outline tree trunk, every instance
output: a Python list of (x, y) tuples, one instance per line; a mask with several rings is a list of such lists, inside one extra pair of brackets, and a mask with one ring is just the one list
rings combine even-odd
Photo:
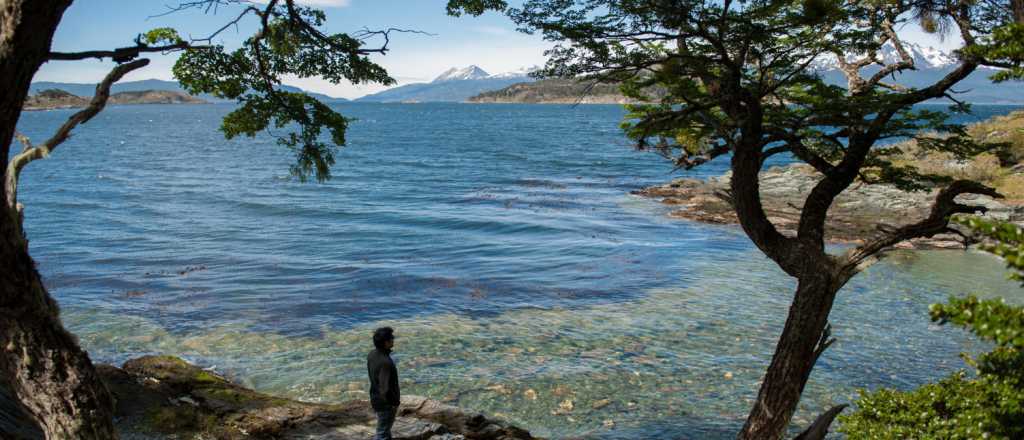
[(776, 440), (783, 438), (817, 358), (817, 347), (828, 321), (828, 317), (836, 294), (841, 284), (836, 282), (831, 270), (824, 269), (800, 276), (796, 293), (770, 365), (765, 375), (756, 401), (738, 438), (745, 440)]
[[(59, 318), (59, 309), (46, 290), (29, 254), (27, 242), (22, 234), (16, 210), (5, 200), (0, 205), (0, 336), (0, 418), (0, 438), (38, 438), (43, 434), (49, 439), (88, 439), (107, 440), (117, 438), (112, 422), (113, 402), (85, 352), (80, 349), (74, 337), (63, 328)], [(0, 172), (6, 173), (12, 139), (32, 78), (49, 53), (52, 37), (70, 0), (0, 0), (0, 76), (4, 82), (0, 96)]]

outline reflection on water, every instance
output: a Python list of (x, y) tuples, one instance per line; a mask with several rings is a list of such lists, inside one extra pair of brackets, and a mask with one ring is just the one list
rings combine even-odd
[[(370, 347), (369, 335), (376, 325), (393, 325), (399, 335), (396, 350), (405, 393), (430, 396), (506, 418), (544, 436), (588, 435), (604, 438), (732, 438), (752, 401), (789, 303), (792, 283), (761, 256), (751, 252), (729, 266), (708, 263), (694, 268), (699, 281), (686, 289), (651, 290), (634, 300), (568, 308), (522, 308), (478, 318), (460, 314), (442, 314), (367, 323), (350, 329), (311, 328), (311, 336), (291, 336), (255, 330), (252, 322), (240, 320), (201, 330), (171, 332), (147, 319), (77, 308), (66, 310), (63, 318), (96, 359), (117, 360), (148, 353), (171, 353), (217, 369), (255, 389), (310, 401), (335, 401), (365, 396), (365, 353)], [(1007, 294), (1016, 302), (1022, 297), (1012, 283), (1002, 281), (1002, 267), (988, 255), (959, 251), (899, 252), (861, 275), (840, 293), (832, 318), (837, 342), (821, 360), (809, 383), (795, 422), (804, 426), (819, 411), (832, 404), (849, 401), (858, 387), (911, 387), (963, 367), (956, 355), (962, 351), (976, 352), (985, 348), (960, 330), (932, 325), (927, 319), (927, 304), (968, 291), (986, 296)]]

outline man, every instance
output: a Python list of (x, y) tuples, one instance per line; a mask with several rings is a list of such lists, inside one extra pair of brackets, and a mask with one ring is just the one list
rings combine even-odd
[(367, 366), (370, 383), (370, 399), (372, 407), (377, 416), (377, 428), (374, 440), (392, 440), (391, 429), (395, 419), (400, 401), (400, 394), (398, 380), (397, 369), (390, 355), (395, 342), (394, 330), (390, 327), (377, 328), (373, 335), (373, 342), (376, 348), (367, 355)]

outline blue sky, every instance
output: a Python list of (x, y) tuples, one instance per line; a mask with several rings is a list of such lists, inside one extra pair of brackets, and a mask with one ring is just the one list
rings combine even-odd
[[(446, 0), (307, 0), (303, 3), (314, 5), (324, 10), (329, 15), (324, 29), (333, 32), (352, 32), (363, 28), (380, 29), (391, 27), (422, 30), (436, 35), (393, 34), (387, 55), (373, 57), (401, 83), (427, 82), (451, 67), (461, 67), (474, 64), (493, 74), (544, 63), (543, 51), (550, 45), (539, 38), (515, 32), (513, 24), (506, 17), (493, 13), (478, 17), (449, 18), (445, 13)], [(185, 36), (204, 37), (235, 17), (241, 8), (222, 9), (215, 15), (196, 10), (182, 11), (159, 17), (152, 17), (167, 10), (167, 4), (178, 5), (176, 0), (78, 0), (66, 11), (54, 39), (52, 49), (56, 51), (107, 49), (130, 45), (137, 34), (156, 27), (174, 27)], [(83, 61), (51, 61), (40, 69), (34, 80), (86, 83), (99, 81), (113, 65), (110, 61), (87, 60)], [(289, 78), (285, 82), (305, 89), (337, 96), (352, 98), (383, 89), (379, 86), (334, 85), (317, 79)], [(131, 73), (124, 81), (154, 78), (172, 80), (171, 68), (177, 55), (152, 54), (150, 66)], [(250, 35), (255, 27), (255, 20), (250, 17), (245, 25), (224, 32), (215, 40), (231, 48)]]
[[(537, 37), (515, 32), (513, 24), (505, 17), (491, 12), (480, 17), (449, 18), (445, 13), (446, 0), (303, 0), (305, 4), (316, 5), (328, 14), (325, 30), (332, 32), (353, 32), (364, 28), (381, 29), (392, 27), (422, 30), (436, 35), (394, 34), (387, 55), (373, 57), (402, 84), (428, 81), (449, 68), (474, 64), (493, 74), (544, 63), (544, 49), (552, 46)], [(156, 27), (173, 27), (186, 36), (205, 37), (235, 17), (241, 9), (237, 6), (207, 14), (200, 10), (187, 10), (156, 17), (167, 10), (167, 5), (178, 5), (178, 0), (78, 0), (66, 11), (53, 41), (53, 51), (70, 51), (108, 49), (130, 45), (137, 34)], [(111, 61), (86, 60), (82, 61), (53, 61), (43, 65), (34, 80), (85, 83), (98, 82), (112, 67)], [(332, 84), (318, 79), (285, 78), (286, 83), (329, 95), (352, 98), (381, 90), (379, 85)], [(129, 74), (124, 81), (154, 78), (172, 80), (171, 68), (177, 55), (152, 54), (152, 65)], [(222, 33), (215, 41), (233, 47), (253, 32), (256, 20), (249, 16), (236, 32), (233, 28)], [(913, 30), (906, 36), (913, 41), (929, 45), (950, 47), (955, 41), (940, 42)]]

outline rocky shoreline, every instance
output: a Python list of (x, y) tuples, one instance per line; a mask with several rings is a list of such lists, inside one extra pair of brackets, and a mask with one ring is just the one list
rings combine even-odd
[[(826, 237), (830, 242), (858, 244), (862, 239), (878, 234), (878, 225), (901, 225), (917, 221), (926, 217), (938, 191), (906, 192), (889, 185), (855, 184), (836, 199), (830, 211), (826, 226)], [(729, 180), (732, 173), (728, 173), (705, 180), (682, 178), (665, 184), (632, 191), (636, 195), (657, 199), (664, 203), (678, 208), (667, 214), (671, 217), (713, 224), (739, 224), (729, 200)], [(761, 172), (761, 197), (769, 220), (785, 235), (795, 235), (803, 202), (819, 178), (809, 165), (796, 164), (783, 167), (773, 167)], [(1019, 223), (1024, 222), (1024, 206), (1013, 201), (997, 200), (986, 196), (964, 195), (957, 200), (968, 204), (986, 206), (989, 210), (984, 217)], [(936, 248), (963, 248), (962, 238), (954, 234), (941, 234), (931, 238), (917, 239), (900, 244), (896, 247), (921, 249)]]
[[(239, 439), (284, 439), (365, 440), (373, 436), (376, 419), (367, 400), (355, 400), (334, 404), (307, 403), (263, 394), (235, 384), (214, 372), (191, 364), (174, 356), (147, 356), (127, 361), (121, 368), (100, 364), (97, 369), (117, 401), (115, 415), (122, 439), (138, 440), (155, 438), (232, 440)], [(420, 396), (403, 396), (393, 431), (394, 438), (406, 440), (535, 440), (529, 432), (501, 421)]]
[[(142, 91), (128, 91), (111, 94), (106, 105), (145, 104), (207, 104), (205, 100), (179, 92), (160, 90), (146, 90)], [(24, 111), (36, 111), (60, 109), (81, 108), (88, 106), (92, 98), (74, 95), (63, 90), (51, 89), (27, 97), (23, 107)]]

